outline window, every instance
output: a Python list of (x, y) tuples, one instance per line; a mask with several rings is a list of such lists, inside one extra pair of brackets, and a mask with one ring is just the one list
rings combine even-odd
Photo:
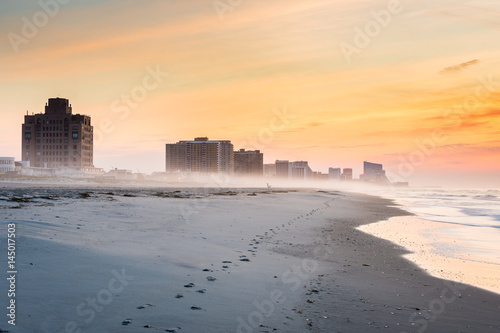
[(73, 145), (73, 149), (77, 149), (77, 145)]
[(66, 156), (70, 153), (67, 151), (65, 151), (64, 154)]
[(78, 138), (78, 133), (73, 133), (72, 136), (74, 139)]
[(66, 124), (66, 126), (69, 122), (70, 121), (66, 118), (65, 120), (64, 118), (64, 124)]
[(26, 145), (26, 149), (29, 150), (30, 149), (30, 145)]
[(40, 137), (41, 136), (40, 133), (37, 133), (37, 137)]
[(31, 126), (26, 126), (25, 129), (26, 130), (30, 131), (31, 130)]
[(26, 152), (26, 156), (29, 156), (29, 152)]
[(37, 145), (36, 148), (38, 150), (40, 150), (40, 145)]
[(64, 143), (68, 143), (68, 139), (64, 139)]
[(72, 129), (73, 130), (75, 131), (78, 130), (78, 126), (73, 126)]
[(40, 143), (40, 139), (37, 139), (37, 143)]
[(31, 137), (31, 133), (27, 132), (25, 134), (25, 138), (28, 139), (32, 138)]

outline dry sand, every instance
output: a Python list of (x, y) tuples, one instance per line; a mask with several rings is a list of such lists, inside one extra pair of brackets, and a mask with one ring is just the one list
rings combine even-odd
[[(359, 225), (408, 214), (396, 208), (388, 207), (392, 203), (388, 200), (363, 195), (314, 190), (284, 191), (217, 189), (201, 193), (197, 190), (109, 190), (102, 189), (60, 190), (65, 199), (50, 197), (58, 188), (39, 196), (48, 198), (4, 202), (0, 235), (1, 246), (6, 247), (6, 224), (17, 224), (18, 260), (17, 326), (13, 327), (1, 321), (0, 328), (13, 332), (143, 332), (359, 332), (383, 330), (387, 332), (492, 332), (500, 330), (500, 296), (476, 288), (448, 282), (431, 276), (403, 257), (408, 251), (388, 241), (382, 240), (355, 229)], [(4, 281), (0, 288), (6, 290)]]

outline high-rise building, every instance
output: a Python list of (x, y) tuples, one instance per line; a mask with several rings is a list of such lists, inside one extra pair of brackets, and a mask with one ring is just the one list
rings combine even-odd
[(276, 175), (276, 164), (265, 164), (264, 167), (264, 175), (267, 177), (275, 177)]
[(372, 182), (382, 183), (386, 183), (389, 182), (383, 169), (383, 165), (364, 161), (364, 173), (361, 178), (365, 181)]
[(206, 137), (199, 137), (191, 141), (180, 141), (174, 144), (166, 144), (166, 172), (181, 172), (204, 173), (210, 174), (213, 173), (233, 173), (234, 163), (234, 157), (233, 146), (229, 140), (210, 140)]
[(313, 173), (310, 167), (309, 166), (307, 161), (296, 161), (291, 163), (292, 173), (292, 178), (297, 179), (308, 179), (313, 178)]
[(234, 152), (234, 174), (239, 175), (246, 175), (263, 176), (263, 153), (260, 152), (260, 150), (250, 151), (246, 151), (244, 148)]
[(68, 99), (58, 98), (51, 98), (45, 106), (45, 113), (26, 115), (22, 128), (22, 161), (30, 161), (31, 167), (43, 167), (47, 168), (70, 167), (93, 167), (93, 129), (90, 116), (78, 114), (72, 114), (72, 107)]
[(276, 176), (280, 178), (291, 178), (292, 174), (291, 167), (291, 163), (287, 160), (276, 160), (275, 164), (276, 170)]
[(329, 179), (332, 180), (340, 180), (341, 176), (341, 169), (339, 168), (329, 168)]
[(353, 173), (352, 168), (344, 168), (341, 176), (341, 180), (349, 181), (352, 180), (353, 177)]

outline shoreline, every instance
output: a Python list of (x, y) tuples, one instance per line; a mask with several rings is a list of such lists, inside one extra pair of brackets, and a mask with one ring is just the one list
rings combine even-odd
[(331, 217), (329, 226), (318, 232), (323, 241), (333, 240), (331, 247), (334, 254), (323, 266), (330, 266), (328, 273), (319, 276), (310, 283), (315, 286), (320, 286), (319, 292), (304, 297), (303, 304), (312, 323), (311, 328), (313, 332), (358, 332), (382, 330), (392, 332), (491, 332), (500, 330), (500, 295), (476, 287), (431, 276), (413, 262), (406, 258), (411, 252), (402, 246), (359, 230), (367, 225), (375, 225), (390, 218), (412, 217), (412, 214), (395, 205), (393, 200), (359, 194), (358, 201), (365, 211), (353, 211), (347, 216)]
[[(449, 247), (454, 245), (454, 239), (446, 236), (446, 229), (451, 227), (456, 228), (466, 228), (457, 224), (430, 221), (416, 217), (392, 217), (387, 220), (361, 226), (358, 229), (374, 236), (388, 240), (407, 249), (412, 252), (403, 256), (413, 262), (430, 274), (435, 277), (466, 284), (493, 292), (500, 295), (500, 265), (492, 263), (481, 261), (472, 254), (467, 257), (455, 257), (438, 253), (435, 243), (443, 243)], [(448, 252), (455, 252), (451, 248)]]
[[(461, 331), (480, 332), (489, 327), (499, 330), (500, 297), (485, 291), (432, 277), (403, 257), (408, 251), (394, 244), (359, 231), (356, 227), (395, 216), (411, 214), (397, 207), (391, 200), (360, 194), (330, 190), (232, 189), (232, 193), (215, 189), (206, 198), (183, 192), (181, 197), (171, 188), (158, 197), (154, 188), (148, 195), (136, 195), (141, 189), (126, 191), (100, 190), (88, 197), (75, 199), (73, 193), (67, 199), (47, 205), (32, 205), (18, 209), (5, 208), (4, 224), (16, 221), (18, 227), (20, 276), (19, 285), (19, 326), (13, 328), (0, 322), (0, 328), (11, 331), (64, 332), (67, 324), (73, 322), (84, 332), (136, 332), (148, 328), (152, 331), (191, 332), (203, 330), (209, 332), (353, 332), (383, 329), (389, 332), (414, 332), (428, 326), (430, 331)], [(103, 301), (101, 311), (93, 310), (87, 302), (88, 297)], [(113, 281), (117, 274), (126, 276), (122, 291)], [(436, 309), (440, 299), (446, 309)], [(0, 232), (1, 242), (5, 240), (3, 228)], [(444, 290), (446, 299), (440, 297)]]

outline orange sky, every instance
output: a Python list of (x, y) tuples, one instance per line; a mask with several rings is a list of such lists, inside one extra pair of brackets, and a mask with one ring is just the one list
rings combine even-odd
[[(500, 52), (498, 34), (499, 2), (495, 0), (471, 1), (421, 0), (417, 1), (339, 0), (320, 1), (274, 0), (219, 1), (226, 11), (218, 14), (211, 0), (84, 1), (73, 0), (63, 5), (54, 0), (45, 0), (49, 14), (45, 14), (37, 2), (23, 1), (0, 5), (0, 30), (4, 36), (0, 41), (0, 108), (2, 113), (0, 155), (21, 157), (20, 127), (26, 111), (40, 113), (48, 98), (60, 96), (71, 100), (74, 113), (90, 114), (96, 132), (95, 165), (107, 169), (114, 167), (150, 172), (164, 170), (164, 144), (198, 136), (232, 140), (236, 148), (262, 149), (266, 164), (278, 159), (308, 160), (313, 170), (326, 172), (328, 167), (353, 167), (356, 175), (360, 173), (363, 160), (383, 163), (391, 178), (425, 184), (455, 181), (480, 186), (500, 186)], [(39, 24), (36, 34), (26, 35), (26, 21)], [(276, 112), (290, 114), (285, 122), (276, 122)], [(164, 73), (156, 80), (145, 78), (154, 70)], [(124, 102), (129, 94), (136, 94), (136, 101)]]

